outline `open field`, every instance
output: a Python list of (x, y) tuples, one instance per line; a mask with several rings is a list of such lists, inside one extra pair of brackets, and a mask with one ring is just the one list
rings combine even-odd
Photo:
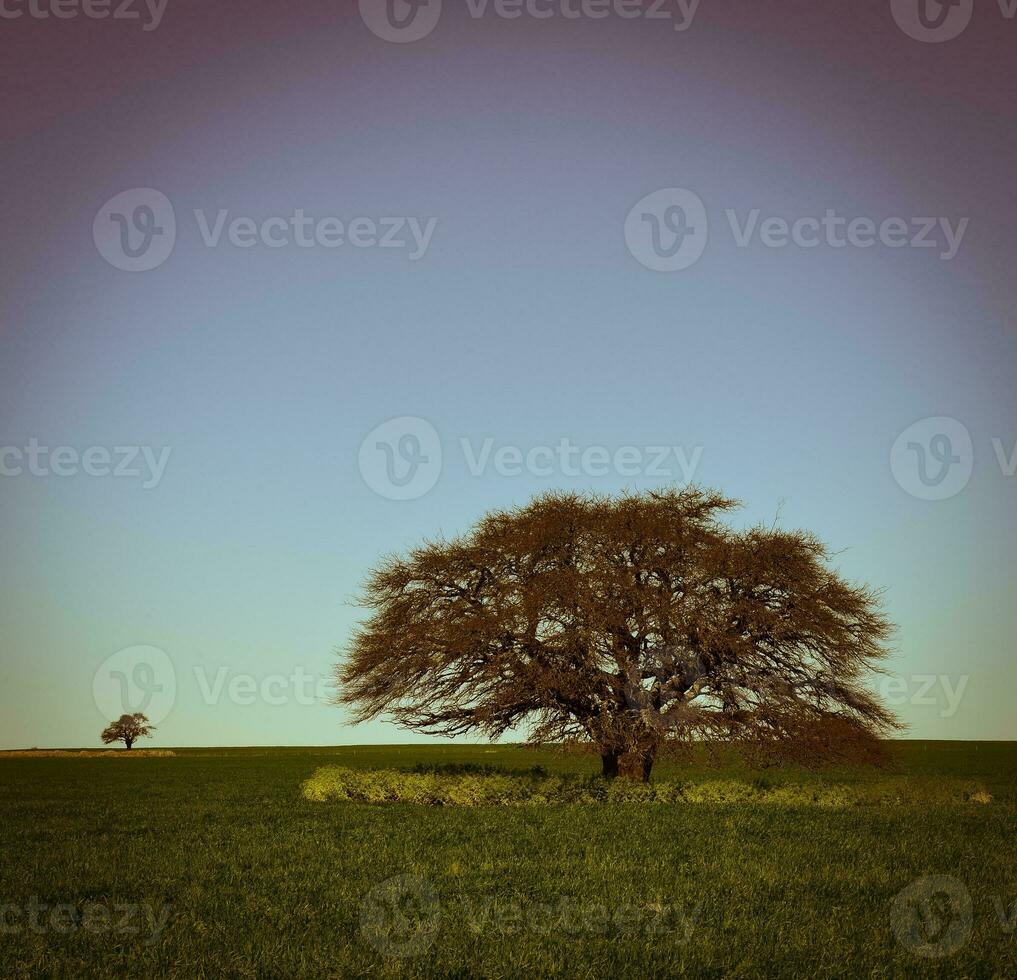
[[(899, 743), (900, 772), (920, 781), (972, 780), (988, 788), (991, 804), (819, 807), (714, 803), (458, 808), (307, 801), (300, 788), (318, 767), (408, 768), (416, 764), (478, 763), (522, 770), (539, 764), (552, 772), (594, 772), (595, 760), (513, 748), (400, 746), (299, 749), (177, 749), (174, 758), (140, 758), (120, 767), (89, 758), (6, 758), (0, 761), (0, 976), (243, 976), (641, 976), (675, 973), (716, 976), (1015, 976), (1014, 912), (1017, 901), (1017, 743)], [(821, 777), (769, 770), (767, 782), (861, 782), (882, 776), (840, 772)], [(661, 763), (654, 779), (695, 782), (719, 777)], [(759, 775), (731, 769), (723, 778), (750, 781)]]

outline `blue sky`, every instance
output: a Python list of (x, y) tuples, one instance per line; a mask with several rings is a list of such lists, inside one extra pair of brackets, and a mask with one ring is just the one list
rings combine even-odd
[[(982, 36), (950, 55), (886, 29), (878, 44), (897, 58), (895, 79), (846, 32), (835, 55), (793, 33), (755, 36), (703, 8), (703, 22), (679, 37), (642, 24), (479, 24), (454, 15), (418, 44), (390, 45), (347, 18), (333, 36), (295, 31), (271, 46), (251, 39), (120, 90), (70, 106), (4, 140), (13, 193), (1, 229), (11, 258), (1, 273), (0, 446), (141, 447), (170, 453), (156, 487), (140, 476), (0, 476), (1, 745), (95, 745), (110, 687), (94, 683), (107, 660), (141, 645), (165, 651), (173, 678), (160, 677), (159, 744), (323, 744), (412, 738), (382, 722), (349, 729), (339, 708), (307, 702), (305, 677), (326, 677), (360, 612), (348, 603), (376, 559), (555, 486), (618, 492), (683, 479), (673, 454), (663, 476), (648, 464), (661, 447), (681, 447), (698, 480), (744, 500), (740, 521), (771, 520), (814, 530), (837, 551), (840, 570), (886, 590), (886, 610), (899, 625), (893, 698), (916, 738), (1013, 738), (1016, 515), (1008, 461), (1017, 439), (1012, 251), (1013, 117), (990, 94), (1014, 64), (985, 60)], [(727, 212), (743, 223), (753, 210), (791, 222), (832, 210), (846, 218), (969, 220), (955, 258), (922, 247), (738, 246)], [(205, 245), (195, 211), (211, 222), (225, 208), (229, 220), (293, 217), (434, 219), (433, 236), (419, 258), (403, 248)], [(702, 257), (681, 272), (652, 272), (626, 247), (625, 218), (641, 199), (663, 188), (688, 188), (702, 200), (710, 232)], [(93, 219), (111, 197), (133, 188), (156, 188), (173, 205), (177, 241), (158, 268), (135, 274), (109, 264), (92, 236)], [(378, 425), (405, 416), (441, 443), (441, 470), (428, 492), (404, 501), (376, 493), (362, 469), (361, 444)], [(899, 434), (921, 419), (956, 419), (972, 439), (956, 463), (960, 488), (942, 500), (922, 499), (915, 449), (890, 454)], [(521, 454), (567, 443), (603, 455), (634, 446), (637, 471), (470, 472), (485, 443)], [(935, 457), (927, 425), (916, 436)]]

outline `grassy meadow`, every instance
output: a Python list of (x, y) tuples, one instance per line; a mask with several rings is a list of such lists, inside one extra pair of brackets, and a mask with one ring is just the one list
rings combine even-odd
[[(1016, 909), (1017, 743), (904, 742), (896, 744), (896, 773), (766, 771), (766, 786), (851, 785), (896, 778), (922, 785), (977, 782), (993, 797), (989, 804), (927, 801), (877, 805), (817, 806), (743, 802), (650, 803), (609, 801), (583, 805), (443, 807), (306, 800), (301, 787), (320, 768), (393, 769), (461, 764), (581, 775), (596, 772), (600, 760), (511, 747), (415, 746), (313, 748), (177, 749), (175, 757), (123, 760), (48, 757), (0, 758), (0, 977), (203, 977), (492, 976), (854, 976), (1011, 977), (1017, 975)], [(718, 773), (664, 763), (655, 769), (654, 779), (688, 786), (718, 778)], [(759, 784), (761, 775), (729, 767), (722, 778)]]

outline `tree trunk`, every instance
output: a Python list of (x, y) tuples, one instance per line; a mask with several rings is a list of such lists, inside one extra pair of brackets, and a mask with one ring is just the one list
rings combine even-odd
[(627, 778), (644, 782), (649, 782), (653, 766), (657, 753), (657, 746), (653, 745), (647, 748), (626, 754), (621, 760), (620, 773)]
[(641, 761), (641, 769), (642, 781), (645, 783), (649, 782), (652, 768), (657, 754), (657, 746), (655, 745), (644, 752)]
[(607, 751), (602, 754), (602, 777), (608, 779), (612, 779), (618, 776), (619, 772), (619, 765), (620, 753), (612, 751)]
[(130, 750), (132, 746), (132, 740), (128, 738), (125, 738), (126, 750)]

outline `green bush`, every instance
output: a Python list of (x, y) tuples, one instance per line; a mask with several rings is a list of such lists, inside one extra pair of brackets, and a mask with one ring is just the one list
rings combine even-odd
[(758, 789), (750, 783), (733, 780), (712, 780), (707, 782), (689, 784), (683, 788), (683, 801), (691, 803), (737, 803), (754, 802), (763, 798), (767, 795), (767, 791)]
[(318, 769), (303, 785), (303, 795), (307, 800), (374, 803), (406, 803), (430, 806), (536, 806), (558, 804), (624, 803), (629, 804), (772, 804), (788, 806), (843, 807), (865, 805), (929, 804), (990, 803), (992, 797), (978, 784), (956, 780), (920, 781), (897, 778), (857, 784), (793, 783), (773, 784), (761, 779), (750, 781), (723, 779), (681, 783), (658, 782), (644, 783), (625, 779), (607, 780), (599, 778), (548, 774), (542, 769), (514, 773), (481, 767), (402, 770), (362, 770), (331, 766)]

